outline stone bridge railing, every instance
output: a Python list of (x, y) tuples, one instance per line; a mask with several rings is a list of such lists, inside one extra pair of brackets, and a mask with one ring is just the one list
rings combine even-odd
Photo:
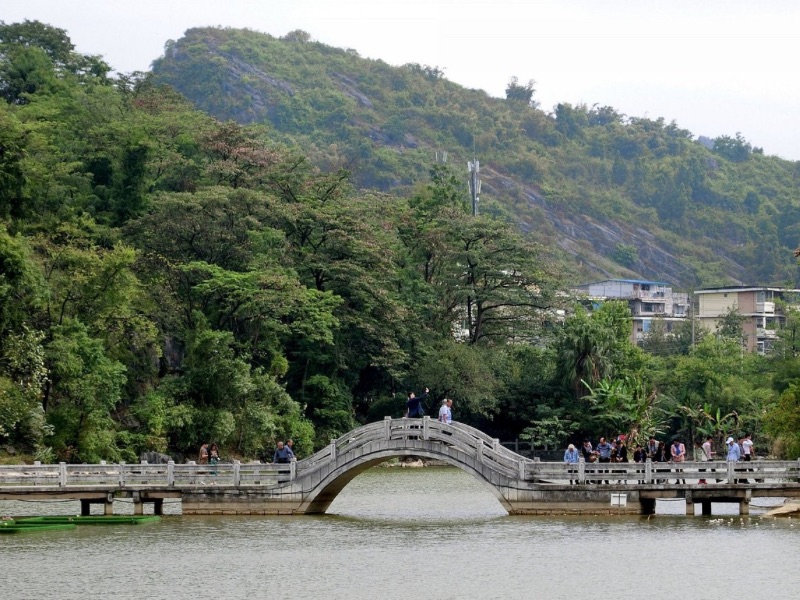
[(681, 463), (580, 463), (572, 465), (527, 459), (502, 446), (499, 441), (474, 428), (460, 423), (444, 424), (426, 417), (422, 419), (387, 419), (369, 424), (347, 433), (306, 459), (285, 464), (241, 463), (237, 461), (215, 465), (181, 464), (68, 464), (0, 465), (0, 489), (19, 487), (87, 487), (98, 486), (112, 488), (219, 486), (276, 486), (289, 483), (329, 468), (331, 464), (360, 459), (374, 452), (381, 442), (391, 442), (394, 449), (407, 447), (410, 453), (425, 447), (427, 454), (441, 454), (442, 458), (479, 465), (510, 479), (546, 485), (550, 483), (558, 485), (571, 481), (582, 484), (656, 484), (683, 481), (688, 484), (703, 480), (730, 483), (745, 479), (760, 482), (800, 481), (800, 461), (776, 461)]

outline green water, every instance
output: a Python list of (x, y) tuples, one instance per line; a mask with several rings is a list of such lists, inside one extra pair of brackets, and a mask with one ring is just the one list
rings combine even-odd
[[(489, 490), (464, 473), (454, 469), (374, 469), (357, 477), (335, 501), (327, 515), (308, 517), (165, 517), (160, 523), (142, 527), (123, 525), (0, 537), (0, 596), (3, 600), (108, 598), (198, 600), (297, 598), (308, 599), (468, 599), (525, 598), (581, 599), (623, 595), (647, 598), (795, 598), (800, 580), (800, 523), (725, 515), (685, 517), (681, 506), (659, 505), (659, 512), (675, 512), (676, 516), (584, 518), (509, 517)], [(0, 503), (2, 514), (70, 514), (78, 510), (78, 502), (38, 504)], [(166, 505), (167, 511), (179, 513), (179, 505)]]

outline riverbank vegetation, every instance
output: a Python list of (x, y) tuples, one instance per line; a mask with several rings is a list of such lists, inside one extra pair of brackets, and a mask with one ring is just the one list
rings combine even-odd
[(627, 306), (609, 302), (591, 314), (569, 304), (557, 292), (566, 285), (564, 263), (523, 231), (509, 207), (485, 197), (479, 217), (472, 216), (464, 187), (447, 164), (435, 163), (401, 195), (358, 185), (346, 165), (313, 160), (317, 150), (289, 144), (266, 125), (222, 122), (194, 108), (183, 96), (144, 73), (113, 76), (102, 58), (76, 54), (65, 32), (36, 22), (0, 26), (0, 365), (0, 448), (46, 461), (134, 461), (146, 450), (193, 458), (203, 441), (217, 440), (225, 456), (270, 457), (276, 440), (292, 437), (302, 457), (359, 424), (403, 414), (406, 391), (431, 387), (429, 415), (444, 397), (454, 398), (455, 417), (505, 440), (527, 434), (542, 444), (559, 445), (581, 437), (620, 433), (698, 436), (754, 431), (758, 450), (797, 456), (800, 373), (793, 314), (779, 350), (768, 358), (743, 353), (735, 331), (692, 341), (688, 330), (669, 336), (656, 326), (642, 348), (630, 344)]

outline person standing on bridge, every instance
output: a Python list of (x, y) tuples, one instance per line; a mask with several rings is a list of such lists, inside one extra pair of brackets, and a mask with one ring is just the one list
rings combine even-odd
[[(611, 459), (612, 445), (608, 443), (604, 437), (600, 437), (599, 442), (596, 448), (597, 453), (599, 458), (598, 459), (600, 463), (610, 463)], [(604, 473), (608, 473), (608, 470), (598, 471)], [(604, 483), (609, 484), (609, 480), (606, 479)]]
[(645, 452), (646, 450), (646, 458), (650, 458), (654, 463), (656, 460), (656, 456), (658, 452), (659, 447), (659, 443), (656, 441), (655, 437), (651, 435), (646, 445)]
[(451, 399), (443, 399), (442, 405), (439, 410), (438, 419), (441, 422), (448, 424), (452, 423), (452, 412), (451, 408), (453, 403)]
[(208, 443), (203, 443), (200, 448), (198, 459), (198, 464), (204, 465), (208, 464), (209, 454)]
[(277, 446), (273, 458), (273, 463), (289, 463), (294, 457), (292, 450), (284, 446), (284, 441), (278, 441)]
[[(727, 458), (727, 462), (740, 462), (742, 454), (741, 448), (733, 437), (728, 437), (726, 441), (728, 448)], [(734, 483), (739, 483), (739, 479), (734, 479)]]
[(290, 437), (286, 442), (286, 447), (291, 451), (292, 455), (291, 459), (289, 459), (293, 462), (297, 460), (293, 449), (294, 445), (293, 441)]
[[(211, 443), (209, 450), (209, 464), (215, 467), (219, 462), (220, 457), (218, 447), (216, 443)], [(217, 474), (216, 470), (212, 470), (211, 472), (212, 476)]]
[[(685, 445), (680, 441), (682, 440), (676, 438), (671, 446), (670, 451), (673, 463), (685, 463), (686, 453)], [(677, 484), (685, 483), (685, 479), (679, 477), (675, 479)], [(676, 467), (676, 473), (682, 473), (682, 469)]]
[(407, 416), (411, 418), (420, 418), (424, 416), (424, 407), (421, 401), (428, 397), (429, 390), (426, 386), (424, 393), (423, 393), (417, 397), (413, 391), (408, 394), (407, 407)]
[[(564, 463), (568, 465), (575, 465), (579, 463), (580, 457), (580, 453), (573, 444), (570, 443), (564, 455)], [(576, 484), (579, 482), (573, 477), (577, 471), (577, 468), (571, 466), (567, 469), (570, 476), (570, 484)]]

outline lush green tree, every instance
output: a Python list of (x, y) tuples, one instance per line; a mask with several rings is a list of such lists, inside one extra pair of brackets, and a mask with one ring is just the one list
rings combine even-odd
[(556, 342), (557, 353), (555, 378), (577, 398), (582, 398), (603, 380), (613, 378), (619, 373), (634, 373), (644, 365), (644, 358), (640, 350), (630, 342), (631, 318), (630, 311), (626, 303), (617, 301), (604, 302), (599, 308), (590, 313), (580, 307), (566, 320)]
[(800, 389), (797, 384), (793, 384), (782, 393), (777, 403), (768, 413), (765, 419), (767, 429), (775, 441), (775, 452), (779, 457), (793, 460), (800, 457)]
[(506, 88), (506, 98), (510, 101), (523, 104), (531, 107), (536, 108), (538, 103), (533, 98), (535, 91), (535, 82), (532, 78), (524, 85), (520, 84), (517, 77), (513, 76), (510, 80)]

